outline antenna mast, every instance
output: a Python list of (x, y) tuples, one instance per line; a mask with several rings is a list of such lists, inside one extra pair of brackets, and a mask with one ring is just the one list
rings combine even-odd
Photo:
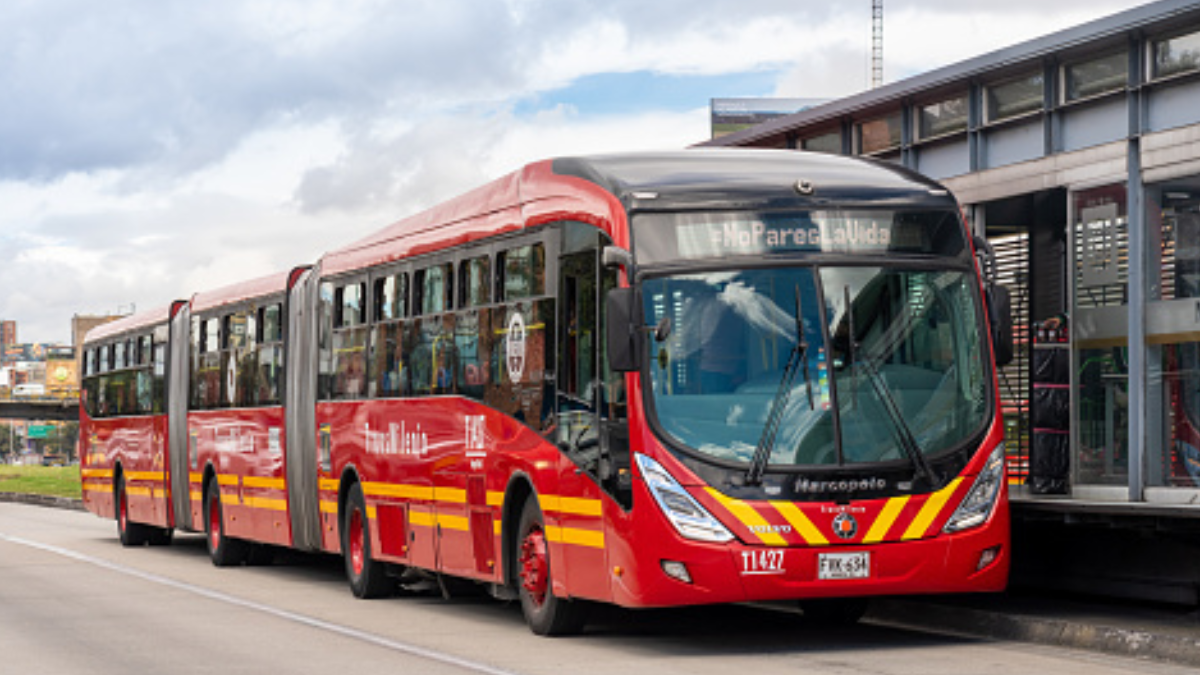
[(883, 84), (883, 0), (872, 0), (872, 45), (871, 68), (871, 88), (877, 88)]

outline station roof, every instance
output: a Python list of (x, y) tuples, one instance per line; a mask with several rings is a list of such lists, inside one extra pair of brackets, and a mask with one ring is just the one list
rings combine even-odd
[(1153, 31), (1168, 30), (1175, 26), (1195, 26), (1200, 20), (1200, 3), (1193, 0), (1160, 0), (943, 67), (912, 77), (771, 120), (755, 126), (697, 144), (701, 146), (745, 146), (776, 137), (801, 128), (809, 128), (853, 114), (881, 107), (908, 97), (979, 78), (998, 75), (1011, 68), (1028, 65), (1048, 56), (1088, 45), (1112, 44), (1132, 31)]

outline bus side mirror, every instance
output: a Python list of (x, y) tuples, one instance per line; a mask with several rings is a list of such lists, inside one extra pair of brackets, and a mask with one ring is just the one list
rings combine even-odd
[(617, 372), (630, 372), (639, 370), (638, 347), (639, 332), (636, 328), (635, 319), (635, 294), (633, 288), (616, 288), (609, 291), (606, 298), (606, 338), (609, 368)]
[(1010, 364), (1014, 357), (1014, 345), (1011, 294), (1008, 288), (999, 284), (990, 284), (988, 291), (988, 310), (991, 327), (995, 362), (997, 368)]

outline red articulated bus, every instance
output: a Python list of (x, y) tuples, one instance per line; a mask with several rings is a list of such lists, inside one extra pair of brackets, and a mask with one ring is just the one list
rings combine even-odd
[(229, 565), (268, 558), (271, 545), (341, 554), (355, 596), (380, 597), (402, 584), (453, 577), (483, 584), (497, 597), (519, 598), (533, 632), (557, 635), (581, 630), (591, 601), (635, 607), (794, 599), (809, 613), (832, 620), (857, 620), (871, 595), (1001, 591), (1009, 569), (1009, 522), (990, 313), (1004, 335), (1003, 307), (952, 197), (935, 182), (888, 164), (798, 152), (713, 150), (558, 159), (534, 164), (290, 272), (208, 293), (96, 329), (87, 337), (81, 454), (86, 505), (99, 516), (117, 517), (124, 544), (169, 542), (173, 529), (205, 532), (214, 564)]

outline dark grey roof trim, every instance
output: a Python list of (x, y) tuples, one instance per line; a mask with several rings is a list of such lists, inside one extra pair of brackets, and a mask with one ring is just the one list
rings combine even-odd
[(1186, 20), (1194, 25), (1200, 25), (1200, 2), (1193, 0), (1161, 0), (976, 57), (796, 113), (765, 122), (759, 125), (697, 144), (701, 146), (735, 146), (744, 145), (798, 128), (838, 119), (849, 114), (871, 108), (921, 92), (1021, 63), (1035, 61), (1047, 55), (1089, 43), (1098, 42), (1136, 30), (1157, 29), (1167, 23), (1184, 25)]

